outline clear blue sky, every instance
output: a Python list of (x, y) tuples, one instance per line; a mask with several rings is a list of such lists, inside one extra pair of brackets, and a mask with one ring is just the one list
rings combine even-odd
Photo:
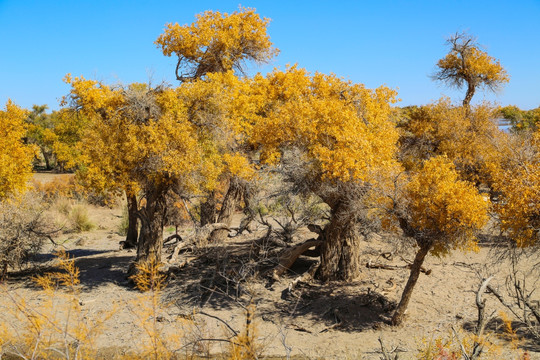
[(446, 53), (445, 38), (457, 31), (465, 30), (475, 35), (491, 56), (498, 58), (511, 76), (511, 82), (497, 95), (482, 93), (475, 94), (475, 101), (494, 100), (503, 105), (513, 104), (525, 109), (540, 107), (540, 0), (488, 1), (459, 0), (393, 1), (376, 0), (366, 1), (197, 1), (139, 1), (135, 0), (51, 1), (0, 0), (0, 108), (10, 98), (21, 106), (29, 108), (34, 104), (46, 104), (53, 109), (58, 109), (58, 100), (69, 91), (61, 79), (68, 73), (113, 83), (146, 82), (150, 75), (155, 83), (163, 80), (177, 85), (174, 75), (175, 60), (163, 56), (153, 43), (168, 22), (189, 23), (194, 22), (194, 15), (208, 9), (231, 12), (237, 9), (239, 5), (256, 8), (261, 15), (272, 19), (268, 31), (272, 40), (282, 53), (269, 65), (251, 70), (265, 72), (295, 62), (311, 71), (331, 72), (373, 88), (382, 84), (398, 89), (401, 105), (424, 104), (448, 94), (457, 103), (464, 92), (452, 91), (430, 80), (429, 75), (434, 72), (436, 61)]

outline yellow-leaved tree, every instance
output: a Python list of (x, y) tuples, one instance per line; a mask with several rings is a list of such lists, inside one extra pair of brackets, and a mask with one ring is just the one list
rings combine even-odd
[(474, 37), (466, 33), (456, 33), (447, 40), (447, 43), (450, 47), (450, 52), (443, 58), (438, 61), (437, 66), (439, 68), (432, 78), (457, 88), (467, 87), (467, 91), (463, 102), (463, 106), (468, 107), (477, 88), (486, 88), (494, 92), (500, 89), (501, 86), (509, 81), (509, 77), (505, 70), (500, 64), (498, 60), (488, 55), (485, 51), (481, 50)]
[[(231, 163), (233, 167), (242, 167), (249, 168), (247, 160), (249, 155), (241, 137), (231, 135), (231, 124), (235, 134), (239, 134), (240, 118), (245, 116), (241, 113), (252, 111), (253, 107), (247, 99), (249, 92), (244, 91), (246, 82), (234, 78), (240, 74), (245, 75), (244, 68), (248, 61), (259, 63), (267, 62), (279, 52), (270, 41), (267, 31), (269, 19), (260, 17), (252, 8), (242, 8), (230, 14), (213, 11), (207, 11), (196, 16), (196, 21), (190, 25), (168, 24), (155, 43), (166, 56), (177, 56), (176, 77), (183, 83), (195, 82), (188, 86), (183, 86), (180, 95), (189, 108), (189, 119), (206, 138), (218, 166), (223, 163)], [(222, 200), (215, 186), (206, 192), (206, 199), (201, 203), (200, 222), (202, 226), (218, 222), (230, 226), (232, 215), (237, 204), (246, 193), (245, 180), (240, 176), (232, 176), (229, 166), (223, 167), (219, 182), (225, 194)], [(227, 230), (218, 230), (211, 235), (213, 240), (221, 239), (227, 234)], [(218, 73), (229, 73), (222, 77), (210, 75)]]
[[(200, 222), (201, 226), (214, 223), (222, 223), (230, 226), (232, 219), (233, 212), (244, 193), (244, 182), (252, 177), (254, 170), (252, 164), (250, 151), (246, 144), (246, 132), (250, 126), (250, 115), (259, 107), (257, 97), (253, 95), (250, 89), (252, 80), (245, 78), (239, 78), (231, 71), (223, 73), (210, 73), (203, 79), (183, 83), (176, 90), (180, 102), (184, 103), (188, 110), (188, 119), (204, 143), (204, 151), (208, 158), (207, 170), (218, 174), (217, 183), (207, 183), (203, 190), (206, 195), (206, 199), (201, 205), (201, 211)], [(227, 235), (227, 230), (218, 230), (212, 234), (212, 240), (217, 240)], [(217, 194), (217, 188), (225, 188), (225, 196), (219, 205)]]
[(141, 230), (137, 250), (137, 263), (151, 261), (159, 263), (161, 259), (163, 224), (166, 207), (165, 197), (169, 190), (187, 188), (195, 191), (202, 182), (212, 183), (215, 174), (207, 170), (205, 152), (195, 127), (188, 121), (187, 109), (179, 99), (176, 91), (162, 86), (154, 88), (144, 84), (134, 84), (124, 87), (112, 87), (84, 78), (72, 78), (68, 76), (66, 80), (72, 87), (68, 101), (72, 108), (90, 120), (80, 144), (83, 177), (89, 185), (97, 189), (122, 189), (131, 194), (141, 190), (146, 203), (136, 212), (141, 224)]
[(391, 105), (395, 100), (395, 91), (383, 86), (376, 89), (367, 89), (363, 84), (355, 84), (332, 75), (317, 73), (313, 75), (302, 69), (293, 66), (285, 71), (275, 71), (266, 77), (258, 76), (254, 79), (252, 92), (263, 95), (266, 103), (259, 111), (254, 111), (252, 125), (247, 132), (252, 146), (258, 149), (262, 163), (278, 164), (287, 181), (293, 182), (299, 192), (316, 194), (331, 208), (331, 218), (323, 233), (324, 240), (321, 251), (321, 264), (318, 274), (324, 280), (349, 280), (358, 276), (360, 271), (359, 254), (362, 237), (367, 231), (369, 220), (368, 211), (362, 203), (365, 196), (380, 174), (384, 174), (397, 166), (396, 155), (398, 133), (391, 118), (392, 110)]
[(396, 224), (402, 230), (404, 235), (413, 238), (418, 246), (418, 250), (411, 268), (410, 276), (403, 292), (402, 297), (392, 319), (393, 325), (400, 325), (403, 321), (405, 312), (410, 301), (413, 289), (417, 282), (426, 255), (430, 252), (437, 256), (443, 256), (453, 249), (475, 250), (477, 246), (475, 235), (485, 224), (488, 219), (487, 213), (489, 205), (489, 201), (479, 194), (477, 189), (471, 183), (461, 180), (452, 162), (446, 156), (437, 156), (425, 161), (421, 169), (413, 171), (392, 184), (394, 188), (387, 192), (388, 196), (388, 214), (392, 215), (387, 224)]
[(33, 146), (24, 145), (23, 139), (26, 135), (27, 129), (25, 122), (27, 111), (17, 106), (9, 99), (4, 110), (0, 110), (0, 200), (12, 195), (22, 192), (26, 189), (28, 181), (32, 175), (32, 162), (35, 152)]

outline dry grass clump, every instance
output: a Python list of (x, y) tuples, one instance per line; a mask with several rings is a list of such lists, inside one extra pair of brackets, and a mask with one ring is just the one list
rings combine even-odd
[(73, 206), (69, 212), (68, 218), (69, 218), (71, 225), (75, 232), (91, 231), (97, 226), (90, 220), (87, 207), (83, 204), (77, 204)]

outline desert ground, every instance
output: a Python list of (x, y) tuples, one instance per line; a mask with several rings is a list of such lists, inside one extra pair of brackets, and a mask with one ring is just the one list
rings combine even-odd
[[(253, 309), (257, 340), (263, 355), (281, 358), (324, 359), (382, 359), (381, 343), (401, 359), (418, 359), (419, 350), (439, 338), (447, 338), (457, 334), (464, 336), (475, 326), (477, 315), (475, 296), (483, 278), (493, 275), (492, 286), (504, 289), (509, 262), (497, 258), (492, 236), (481, 236), (479, 251), (466, 253), (456, 251), (443, 258), (429, 256), (424, 266), (430, 273), (422, 274), (414, 291), (405, 325), (398, 327), (389, 326), (389, 320), (398, 301), (409, 274), (406, 264), (413, 259), (412, 250), (390, 236), (376, 235), (368, 237), (362, 252), (362, 262), (402, 267), (391, 270), (366, 267), (359, 278), (350, 283), (323, 283), (316, 280), (295, 281), (316, 260), (302, 256), (287, 273), (276, 279), (265, 273), (265, 261), (252, 256), (252, 241), (265, 235), (265, 226), (259, 225), (253, 232), (229, 238), (222, 244), (212, 244), (203, 249), (181, 253), (177, 265), (170, 267), (161, 299), (164, 312), (159, 321), (166, 331), (185, 334), (183, 340), (187, 345), (194, 339), (226, 339), (230, 334), (229, 327), (239, 332), (246, 324), (246, 308)], [(55, 238), (56, 245), (48, 244), (32, 262), (22, 270), (10, 272), (2, 291), (19, 296), (38, 309), (43, 299), (42, 292), (31, 279), (32, 275), (49, 271), (55, 264), (54, 250), (65, 249), (80, 270), (80, 302), (82, 310), (88, 318), (111, 314), (95, 342), (100, 349), (120, 353), (147, 341), (147, 335), (133, 319), (138, 311), (132, 304), (142, 295), (126, 277), (126, 270), (136, 254), (134, 250), (123, 250), (118, 246), (123, 237), (117, 233), (122, 214), (122, 205), (111, 208), (88, 205), (91, 220), (97, 225), (95, 230), (79, 233), (63, 233)], [(486, 313), (494, 316), (487, 326), (491, 341), (497, 346), (490, 358), (513, 359), (526, 351), (532, 359), (540, 359), (540, 344), (517, 331), (515, 342), (506, 334), (499, 315), (503, 308), (492, 295), (485, 293)], [(219, 354), (226, 351), (227, 342), (206, 340), (190, 348), (203, 354)], [(20, 325), (2, 311), (3, 321), (10, 321), (10, 326), (15, 329)], [(12, 299), (8, 296), (1, 296), (0, 307), (8, 307)], [(521, 264), (526, 271), (536, 259), (528, 258)], [(298, 241), (314, 235), (307, 230), (299, 235)], [(165, 237), (174, 233), (175, 228), (165, 228)], [(188, 227), (179, 230), (181, 237), (191, 231)], [(164, 246), (165, 260), (173, 247)]]

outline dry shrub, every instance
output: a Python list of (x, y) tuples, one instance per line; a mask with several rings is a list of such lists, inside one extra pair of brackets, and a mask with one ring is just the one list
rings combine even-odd
[[(152, 262), (147, 262), (136, 265), (137, 272), (131, 278), (142, 294), (126, 306), (133, 316), (133, 320), (137, 327), (142, 330), (148, 341), (139, 342), (140, 347), (133, 347), (127, 358), (148, 359), (176, 359), (183, 358), (182, 353), (189, 350), (191, 345), (191, 350), (196, 349), (197, 341), (188, 341), (197, 326), (193, 316), (187, 317), (176, 316), (174, 320), (175, 325), (172, 329), (166, 327), (167, 322), (175, 315), (170, 314), (171, 304), (163, 304), (161, 300), (166, 283), (166, 277), (159, 270), (159, 264)], [(192, 354), (185, 353), (185, 358), (193, 358)]]
[(77, 183), (74, 176), (65, 174), (67, 175), (60, 175), (56, 177), (51, 181), (47, 182), (41, 182), (37, 180), (33, 179), (32, 181), (32, 185), (36, 191), (43, 194), (43, 200), (51, 202), (59, 198), (63, 198), (74, 199), (82, 197), (82, 189)]
[(98, 206), (105, 206), (112, 207), (117, 205), (119, 200), (117, 194), (108, 191), (98, 192), (89, 189), (79, 182), (78, 177), (68, 174), (55, 176), (52, 181), (46, 182), (41, 182), (35, 179), (32, 180), (32, 186), (35, 190), (43, 195), (43, 199), (48, 202), (53, 202), (60, 199), (69, 199), (81, 201), (84, 200), (90, 204)]
[(3, 289), (3, 294), (12, 301), (7, 312), (2, 314), (3, 320), (0, 324), (0, 358), (9, 357), (25, 359), (88, 359), (95, 358), (96, 353), (95, 340), (100, 333), (105, 322), (112, 316), (113, 312), (105, 314), (100, 313), (92, 317), (82, 309), (79, 295), (79, 270), (64, 251), (57, 254), (59, 271), (34, 278), (34, 282), (44, 290), (39, 307), (29, 303), (21, 296)]
[(263, 349), (262, 344), (257, 339), (257, 330), (254, 322), (255, 306), (252, 301), (245, 309), (245, 324), (242, 332), (230, 339), (229, 345), (228, 359), (233, 360), (242, 360), (257, 359), (261, 357)]
[(45, 239), (49, 238), (53, 232), (50, 219), (46, 218), (44, 215), (45, 208), (40, 195), (35, 192), (29, 192), (19, 198), (11, 198), (0, 202), (0, 281), (3, 280), (7, 273), (8, 267), (21, 267), (25, 260), (39, 251), (43, 245)]

